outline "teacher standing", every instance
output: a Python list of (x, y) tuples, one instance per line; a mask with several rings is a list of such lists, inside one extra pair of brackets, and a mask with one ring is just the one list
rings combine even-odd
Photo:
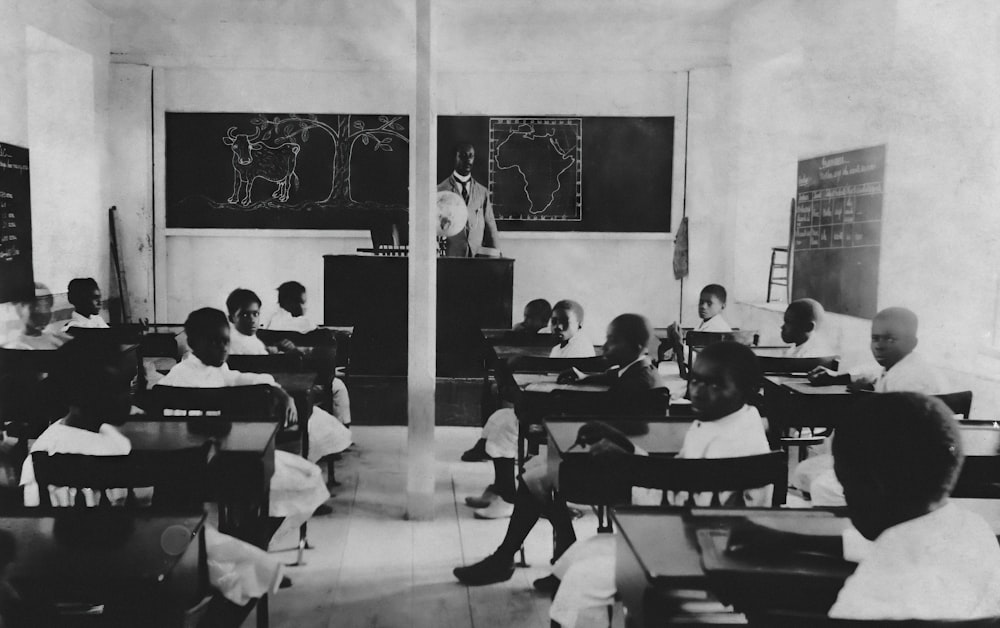
[(464, 199), (468, 208), (468, 222), (462, 231), (447, 239), (447, 257), (474, 257), (479, 256), (500, 257), (498, 232), (492, 206), (489, 200), (487, 188), (472, 177), (472, 167), (475, 160), (475, 147), (469, 143), (461, 143), (456, 145), (454, 153), (454, 172), (437, 186), (438, 191), (452, 191)]

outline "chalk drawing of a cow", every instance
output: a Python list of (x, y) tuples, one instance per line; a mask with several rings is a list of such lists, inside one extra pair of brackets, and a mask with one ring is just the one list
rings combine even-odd
[(232, 147), (233, 156), (234, 182), (233, 194), (227, 201), (245, 206), (250, 204), (253, 184), (258, 178), (277, 183), (277, 189), (272, 193), (272, 197), (282, 202), (288, 201), (290, 188), (293, 182), (297, 190), (299, 182), (296, 172), (296, 159), (301, 147), (293, 142), (287, 142), (278, 146), (269, 146), (258, 140), (262, 130), (258, 128), (253, 136), (235, 133), (237, 127), (230, 127), (223, 142)]

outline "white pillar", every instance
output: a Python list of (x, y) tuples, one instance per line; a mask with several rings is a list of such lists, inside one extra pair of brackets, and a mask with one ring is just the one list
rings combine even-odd
[(409, 217), (408, 406), (407, 518), (412, 519), (431, 519), (434, 515), (435, 466), (434, 456), (436, 308), (436, 216), (432, 167), (435, 163), (436, 125), (431, 113), (432, 72), (431, 67), (431, 31), (430, 0), (416, 0), (416, 89), (415, 118), (411, 124), (414, 141), (411, 145), (410, 158), (415, 170), (414, 197)]

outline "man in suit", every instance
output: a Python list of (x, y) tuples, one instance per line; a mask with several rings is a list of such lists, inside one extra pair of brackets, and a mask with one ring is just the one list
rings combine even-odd
[(438, 185), (438, 191), (451, 191), (462, 197), (466, 202), (468, 209), (468, 222), (464, 229), (458, 234), (447, 239), (447, 256), (452, 257), (500, 256), (498, 232), (487, 188), (472, 178), (472, 168), (475, 158), (475, 149), (471, 143), (461, 143), (456, 145), (454, 153), (455, 164), (453, 173)]

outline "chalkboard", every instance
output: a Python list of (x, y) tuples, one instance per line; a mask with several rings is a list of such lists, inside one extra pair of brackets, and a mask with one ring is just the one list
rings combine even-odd
[(28, 149), (0, 142), (0, 302), (31, 300), (34, 294), (33, 275)]
[(871, 319), (877, 311), (877, 295), (880, 251), (886, 146), (882, 145), (803, 160), (799, 162), (793, 238), (793, 298), (809, 297), (818, 300), (829, 311)]
[(452, 174), (456, 144), (469, 141), (477, 151), (472, 173), (474, 178), (488, 187), (500, 231), (666, 232), (670, 230), (674, 120), (670, 117), (483, 116), (438, 116), (438, 182)]
[(387, 223), (398, 224), (406, 232), (409, 185), (409, 120), (407, 115), (373, 114), (211, 113), (167, 113), (165, 119), (166, 165), (166, 222), (168, 228), (249, 228), (366, 229)]

